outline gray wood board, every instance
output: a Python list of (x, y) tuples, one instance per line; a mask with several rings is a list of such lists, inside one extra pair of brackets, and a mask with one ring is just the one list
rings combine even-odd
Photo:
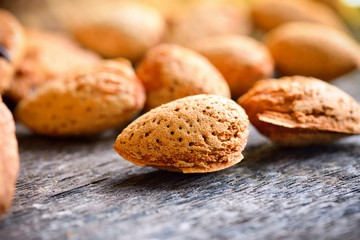
[[(360, 136), (354, 136), (329, 145), (294, 149), (288, 148), (281, 149), (273, 145), (251, 128), (249, 143), (244, 153), (245, 159), (239, 164), (223, 171), (206, 174), (193, 174), (187, 175), (161, 171), (151, 168), (136, 166), (119, 157), (111, 147), (121, 129), (112, 130), (96, 137), (72, 139), (58, 139), (36, 136), (18, 124), (17, 133), (21, 158), (21, 167), (13, 206), (0, 223), (0, 239), (360, 239)], [(360, 73), (354, 73), (334, 82), (339, 86), (349, 92), (359, 101), (360, 97)]]

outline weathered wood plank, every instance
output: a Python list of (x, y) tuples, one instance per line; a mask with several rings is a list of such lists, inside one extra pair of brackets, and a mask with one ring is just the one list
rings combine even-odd
[[(53, 139), (33, 135), (18, 124), (18, 135), (21, 158), (21, 171), (18, 179), (16, 196), (11, 210), (0, 223), (0, 239), (193, 239), (286, 239), (360, 239), (360, 136), (351, 137), (330, 145), (295, 149), (281, 149), (274, 146), (252, 129), (249, 142), (243, 162), (226, 170), (210, 174), (190, 175), (164, 172), (151, 168), (141, 168), (121, 159), (112, 149), (118, 130), (109, 131), (98, 137), (75, 139)], [(358, 74), (335, 82), (350, 92), (360, 101), (360, 78)]]

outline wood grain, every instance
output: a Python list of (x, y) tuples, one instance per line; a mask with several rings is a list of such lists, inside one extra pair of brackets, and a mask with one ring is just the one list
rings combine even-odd
[[(21, 170), (17, 184), (17, 191), (11, 210), (0, 223), (0, 239), (355, 239), (360, 239), (360, 136), (354, 136), (330, 145), (304, 148), (286, 149), (277, 148), (260, 135), (252, 127), (249, 142), (244, 155), (245, 159), (238, 165), (216, 173), (187, 175), (165, 172), (150, 168), (136, 166), (120, 158), (111, 147), (121, 129), (112, 130), (98, 136), (74, 139), (55, 139), (34, 135), (18, 124), (17, 133), (21, 158)], [(349, 92), (360, 101), (360, 73), (353, 74), (334, 82)]]

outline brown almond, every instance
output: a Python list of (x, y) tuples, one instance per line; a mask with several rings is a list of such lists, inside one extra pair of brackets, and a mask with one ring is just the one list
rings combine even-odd
[(209, 37), (198, 40), (189, 45), (191, 49), (196, 51), (206, 57), (222, 74), (229, 85), (232, 97), (237, 98), (250, 89), (257, 80), (269, 78), (273, 76), (274, 72), (274, 62), (270, 53), (266, 46), (250, 37), (237, 35), (222, 35), (224, 36)]
[(129, 61), (120, 58), (118, 61), (105, 61), (77, 69), (61, 77), (60, 79), (49, 82), (39, 87), (37, 91), (20, 102), (16, 110), (16, 118), (36, 133), (48, 135), (74, 135), (94, 133), (123, 124), (128, 121), (137, 113), (142, 109), (145, 99), (145, 93), (142, 84), (137, 78)]
[(26, 52), (24, 57), (16, 69), (14, 77), (10, 88), (5, 94), (15, 102), (19, 101), (35, 90), (38, 86), (59, 76), (79, 66), (86, 65), (100, 61), (100, 57), (94, 53), (83, 49), (71, 39), (65, 35), (48, 31), (44, 31), (29, 29), (26, 30), (27, 46)]
[(19, 168), (19, 160), (18, 147), (16, 138), (15, 133), (15, 124), (11, 113), (4, 103), (2, 102), (0, 97), (0, 216), (6, 212), (9, 208), (11, 204), (14, 195), (15, 189), (15, 185)]
[(15, 69), (21, 60), (24, 54), (26, 42), (22, 26), (14, 16), (10, 13), (5, 10), (0, 10), (0, 94), (7, 90), (10, 86)]
[(338, 0), (316, 0), (314, 1), (322, 3), (324, 4), (331, 8), (335, 13), (339, 12), (340, 8), (341, 8), (341, 4), (340, 3)]
[(169, 44), (163, 44), (150, 49), (136, 70), (137, 75), (144, 85), (147, 93), (146, 109), (148, 110), (168, 102), (187, 96), (201, 94), (211, 94), (218, 95), (230, 98), (230, 92), (229, 87), (222, 75), (207, 59), (194, 51), (180, 46)]
[(322, 25), (303, 22), (294, 22), (285, 24), (271, 31), (267, 37), (266, 44), (270, 50), (280, 71), (285, 75), (296, 75), (309, 76), (325, 80), (330, 80), (352, 71), (360, 66), (360, 46), (356, 41), (346, 34), (335, 29)]
[(258, 81), (252, 89), (237, 101), (246, 111), (252, 124), (263, 134), (279, 145), (302, 145), (321, 144), (333, 141), (339, 138), (355, 134), (360, 134), (360, 105), (348, 94), (336, 87), (318, 79), (298, 76), (293, 77), (284, 77), (278, 80), (274, 79)]
[(252, 14), (255, 25), (259, 28), (266, 31), (273, 29), (281, 25), (289, 22), (298, 21), (303, 21), (317, 23), (322, 24), (339, 29), (339, 30), (348, 31), (344, 24), (333, 10), (328, 6), (320, 2), (316, 2), (312, 0), (257, 0), (253, 2), (252, 10)]
[(172, 27), (170, 33), (169, 40), (170, 42), (186, 46), (192, 41), (206, 37), (228, 34), (250, 34), (252, 27), (250, 15), (250, 11), (247, 5), (243, 4), (237, 4), (233, 5), (229, 3), (220, 2), (202, 1), (191, 6), (188, 10), (181, 14), (178, 18), (173, 20)]
[(120, 155), (131, 162), (140, 166), (150, 166), (171, 171), (179, 171), (185, 173), (200, 173), (217, 171), (231, 166), (241, 161), (243, 157), (242, 152), (245, 147), (249, 133), (248, 126), (248, 119), (243, 109), (231, 100), (220, 96), (210, 95), (197, 95), (179, 99), (163, 105), (152, 110), (143, 115), (126, 127), (118, 137), (115, 143), (114, 148)]
[(142, 4), (130, 1), (114, 1), (110, 2), (101, 2), (101, 5), (92, 8), (88, 8), (82, 15), (82, 19), (71, 24), (72, 31), (81, 44), (95, 51), (101, 55), (108, 58), (119, 57), (127, 58), (134, 62), (140, 59), (148, 49), (162, 41), (165, 35), (166, 29), (166, 24), (164, 18), (154, 9)]

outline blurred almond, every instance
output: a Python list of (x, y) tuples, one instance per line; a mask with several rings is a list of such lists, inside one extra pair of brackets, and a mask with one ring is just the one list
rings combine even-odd
[(0, 216), (6, 212), (9, 208), (11, 204), (14, 195), (15, 189), (15, 185), (19, 168), (19, 159), (18, 146), (15, 134), (15, 123), (11, 113), (4, 103), (2, 102), (0, 97)]
[(155, 9), (139, 3), (128, 1), (117, 1), (113, 2), (103, 2), (98, 6), (94, 8), (85, 8), (81, 16), (81, 20), (77, 21), (70, 27), (76, 38), (85, 46), (95, 51), (101, 55), (108, 58), (119, 57), (124, 57), (134, 62), (140, 59), (145, 52), (151, 47), (161, 42), (165, 36), (166, 28), (166, 24), (164, 18)]
[(25, 55), (18, 65), (15, 72), (12, 82), (8, 91), (6, 91), (6, 96), (10, 98), (15, 102), (19, 101), (35, 90), (38, 86), (59, 76), (77, 67), (93, 63), (100, 61), (100, 57), (96, 54), (90, 51), (83, 49), (74, 41), (66, 35), (49, 31), (43, 31), (31, 29), (27, 29), (26, 32), (27, 46)]
[(10, 13), (5, 10), (0, 9), (0, 94), (7, 90), (10, 86), (15, 69), (23, 57), (25, 49), (26, 44), (26, 40), (24, 34), (23, 28), (16, 18)]
[(201, 94), (211, 94), (218, 95), (230, 98), (230, 92), (229, 87), (225, 80), (218, 70), (204, 57), (192, 50), (172, 44), (163, 44), (150, 49), (136, 70), (137, 75), (144, 85), (147, 93), (146, 109), (149, 110), (162, 104), (187, 96)]
[(193, 5), (186, 11), (177, 18), (173, 20), (169, 38), (170, 42), (186, 46), (189, 42), (206, 37), (227, 34), (250, 34), (252, 29), (250, 14), (250, 11), (247, 5), (243, 4), (239, 4), (233, 5), (229, 3), (209, 1), (203, 1)]
[(344, 24), (340, 19), (338, 15), (328, 6), (320, 2), (316, 2), (312, 0), (255, 0), (252, 7), (252, 14), (255, 25), (261, 29), (267, 31), (277, 27), (285, 23), (296, 21), (303, 21), (310, 22), (327, 25), (336, 28), (340, 30), (348, 31)]
[(142, 109), (145, 99), (145, 93), (142, 84), (137, 78), (129, 61), (121, 59), (115, 61), (106, 61), (83, 67), (77, 69), (64, 75), (60, 78), (42, 85), (35, 93), (30, 95), (19, 103), (16, 110), (16, 116), (19, 121), (35, 132), (41, 134), (58, 136), (59, 135), (75, 135), (95, 133), (106, 129), (124, 124)]
[(326, 26), (317, 24), (302, 22), (295, 22), (285, 24), (275, 29), (269, 33), (266, 39), (266, 43), (274, 58), (277, 66), (283, 75), (299, 75), (315, 77), (324, 80), (330, 80), (354, 70), (360, 66), (360, 46), (353, 38), (342, 32)]
[(246, 36), (236, 35), (222, 35), (224, 36), (210, 37), (201, 39), (189, 44), (190, 48), (191, 48), (204, 56), (220, 71), (229, 85), (232, 97), (237, 98), (246, 92), (258, 80), (272, 77), (274, 73), (274, 62), (271, 55), (266, 46), (252, 38)]

